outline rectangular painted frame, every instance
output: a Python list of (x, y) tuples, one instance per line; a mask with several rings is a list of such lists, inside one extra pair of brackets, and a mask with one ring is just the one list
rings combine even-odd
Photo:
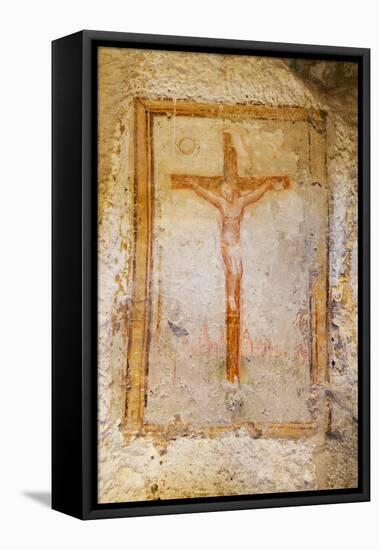
[[(135, 129), (136, 142), (135, 149), (136, 166), (135, 181), (135, 191), (136, 195), (134, 217), (136, 221), (136, 235), (134, 277), (135, 285), (133, 310), (130, 322), (130, 339), (128, 351), (128, 361), (127, 406), (125, 416), (125, 432), (153, 433), (158, 431), (160, 427), (144, 423), (144, 413), (147, 385), (148, 337), (151, 274), (152, 266), (151, 254), (152, 250), (151, 231), (154, 213), (152, 197), (154, 189), (153, 166), (153, 153), (151, 149), (151, 132), (154, 116), (174, 113), (179, 116), (192, 116), (212, 118), (223, 117), (232, 119), (233, 117), (271, 120), (302, 121), (321, 128), (325, 127), (325, 115), (322, 111), (297, 107), (271, 107), (255, 105), (233, 105), (196, 103), (176, 99), (175, 104), (170, 100), (149, 100), (137, 98), (134, 103)], [(327, 344), (327, 307), (328, 301), (327, 254), (324, 253), (324, 270), (313, 283), (310, 304), (311, 314), (311, 323), (315, 328), (315, 334), (312, 340), (311, 365), (311, 379), (313, 384), (323, 385), (328, 381)], [(247, 425), (249, 431), (263, 437), (295, 438), (312, 435), (317, 427), (313, 422), (304, 423), (294, 422), (286, 423), (240, 422), (240, 423), (197, 430), (196, 433), (214, 434), (218, 432), (232, 431)]]
[[(53, 248), (52, 375), (52, 508), (85, 520), (90, 519), (161, 514), (365, 501), (370, 499), (370, 232), (370, 50), (366, 49), (255, 42), (92, 31), (82, 31), (53, 42), (53, 144), (52, 148), (53, 162), (52, 178), (53, 182)], [(107, 46), (279, 57), (311, 58), (358, 62), (359, 133), (358, 254), (359, 269), (358, 273), (359, 419), (359, 485), (357, 489), (346, 489), (274, 494), (200, 498), (118, 504), (97, 504), (97, 188), (97, 50), (98, 46)], [(168, 111), (169, 106), (163, 102), (139, 103), (136, 109), (152, 112)], [(316, 367), (314, 374), (320, 382), (327, 377), (327, 369)], [(300, 116), (318, 115), (298, 112)], [(208, 106), (196, 106), (206, 112)], [(299, 427), (287, 426), (290, 431)], [(137, 420), (142, 417), (137, 410)]]

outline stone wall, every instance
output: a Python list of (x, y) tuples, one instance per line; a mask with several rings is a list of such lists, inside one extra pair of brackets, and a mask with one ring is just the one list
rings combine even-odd
[[(140, 500), (353, 487), (357, 485), (357, 147), (356, 68), (353, 64), (250, 57), (101, 48), (99, 58), (99, 424), (99, 503)], [(185, 99), (196, 102), (234, 104), (245, 103), (321, 109), (327, 113), (327, 177), (329, 189), (329, 383), (327, 387), (312, 386), (307, 400), (310, 414), (315, 415), (326, 401), (330, 409), (327, 432), (302, 439), (258, 439), (243, 430), (207, 437), (181, 437), (160, 439), (150, 436), (126, 438), (123, 427), (125, 406), (128, 327), (132, 303), (134, 140), (133, 102), (135, 97)]]

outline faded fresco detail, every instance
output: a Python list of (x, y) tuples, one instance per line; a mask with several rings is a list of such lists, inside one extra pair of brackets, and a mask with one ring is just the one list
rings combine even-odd
[(99, 60), (99, 502), (110, 502), (353, 487), (357, 484), (357, 384), (356, 331), (357, 298), (356, 239), (357, 147), (355, 65), (320, 62), (101, 48)]
[[(313, 253), (319, 239), (325, 238), (326, 223), (322, 234), (318, 229), (319, 220), (327, 218), (326, 194), (319, 182), (297, 184), (297, 175), (303, 179), (309, 159), (308, 126), (305, 122), (262, 121), (231, 123), (227, 120), (176, 116), (174, 122), (166, 117), (156, 117), (154, 131), (155, 197), (154, 266), (152, 296), (153, 314), (148, 371), (148, 389), (146, 419), (149, 424), (166, 424), (178, 417), (195, 425), (220, 425), (240, 420), (303, 421), (310, 420), (306, 397), (310, 382), (308, 344), (311, 340), (309, 314), (311, 268), (318, 269)], [(198, 144), (191, 160), (173, 145), (173, 139), (180, 144), (184, 138)], [(290, 302), (283, 301), (285, 291), (296, 298)], [(279, 161), (271, 162), (276, 147)], [(262, 173), (261, 180), (248, 174)], [(312, 232), (315, 236), (310, 244), (308, 237)], [(265, 176), (271, 170), (277, 175)]]

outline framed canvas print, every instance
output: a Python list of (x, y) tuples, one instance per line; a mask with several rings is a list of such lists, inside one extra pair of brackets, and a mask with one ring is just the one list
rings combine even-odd
[(84, 31), (53, 42), (53, 508), (84, 519), (155, 514), (362, 501), (369, 498), (369, 50), (362, 49)]

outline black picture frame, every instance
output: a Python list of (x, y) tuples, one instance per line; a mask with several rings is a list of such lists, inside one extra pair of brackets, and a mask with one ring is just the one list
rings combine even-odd
[[(118, 517), (338, 503), (370, 500), (370, 183), (370, 49), (321, 46), (107, 32), (85, 30), (52, 42), (52, 116), (53, 243), (52, 340), (52, 508), (81, 519), (113, 518)], [(358, 201), (359, 317), (358, 322), (359, 362), (359, 488), (288, 493), (139, 502), (120, 504), (97, 504), (97, 208), (97, 50), (99, 46), (154, 49), (347, 61), (357, 62), (359, 78), (359, 194)]]

